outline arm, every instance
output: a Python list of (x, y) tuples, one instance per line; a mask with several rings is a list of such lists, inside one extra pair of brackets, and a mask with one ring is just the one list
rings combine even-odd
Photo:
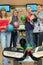
[(35, 17), (33, 14), (30, 18), (30, 21), (32, 21)]
[(41, 20), (43, 20), (43, 17), (41, 16), (37, 17)]
[(9, 23), (7, 24), (10, 24), (12, 20), (12, 16), (10, 17), (9, 18)]
[(38, 11), (34, 12), (31, 12), (31, 14), (36, 15), (38, 14)]
[(0, 28), (6, 28), (6, 26), (0, 26)]

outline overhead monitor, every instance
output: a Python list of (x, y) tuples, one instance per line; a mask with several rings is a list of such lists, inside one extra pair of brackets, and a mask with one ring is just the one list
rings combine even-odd
[(26, 4), (26, 7), (31, 7), (32, 9), (32, 11), (36, 11), (37, 10), (36, 6), (38, 5), (34, 4)]
[(0, 7), (0, 9), (5, 8), (7, 12), (10, 12), (10, 5), (6, 4), (1, 4)]

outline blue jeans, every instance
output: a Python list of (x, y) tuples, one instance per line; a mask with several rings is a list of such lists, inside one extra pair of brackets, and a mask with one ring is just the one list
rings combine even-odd
[[(5, 48), (10, 46), (10, 42), (11, 34), (10, 32), (1, 32), (1, 38), (2, 50), (3, 52), (4, 48)], [(3, 56), (2, 59), (2, 64), (4, 65), (8, 65), (9, 59)]]
[(12, 32), (11, 35), (11, 40), (10, 47), (12, 44), (13, 41), (13, 47), (16, 47), (16, 44), (18, 36), (17, 31), (16, 32)]
[(31, 31), (26, 31), (26, 35), (28, 43), (32, 45), (32, 47), (35, 47), (33, 36), (33, 30), (29, 30)]
[(37, 47), (38, 46), (42, 46), (42, 45), (43, 33), (41, 32), (39, 33), (35, 33), (34, 36), (34, 41)]

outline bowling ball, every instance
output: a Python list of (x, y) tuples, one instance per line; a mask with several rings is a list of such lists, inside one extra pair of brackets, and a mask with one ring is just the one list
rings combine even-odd
[(14, 27), (17, 28), (19, 27), (19, 25), (18, 21), (15, 21), (13, 24)]
[(21, 18), (22, 21), (25, 21), (26, 19), (26, 15), (22, 15)]
[(26, 52), (29, 57), (30, 55), (30, 51), (31, 53), (32, 48), (29, 48)]
[(33, 47), (31, 46), (33, 45), (28, 44), (25, 45), (25, 50), (27, 50)]
[(30, 22), (31, 14), (29, 14), (26, 16), (26, 20)]
[[(26, 16), (26, 20), (30, 22), (32, 22), (30, 21), (37, 22), (37, 17), (38, 16), (29, 14)], [(31, 18), (31, 21), (30, 20)]]
[(9, 24), (7, 27), (7, 31), (10, 32), (14, 30), (14, 29), (13, 25)]
[(19, 42), (21, 46), (21, 47), (25, 48), (26, 40), (27, 39), (21, 38)]

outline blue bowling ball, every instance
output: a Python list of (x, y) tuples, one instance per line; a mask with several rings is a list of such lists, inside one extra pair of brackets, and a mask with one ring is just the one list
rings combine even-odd
[(7, 27), (7, 31), (10, 32), (14, 30), (14, 29), (13, 25), (9, 24)]

